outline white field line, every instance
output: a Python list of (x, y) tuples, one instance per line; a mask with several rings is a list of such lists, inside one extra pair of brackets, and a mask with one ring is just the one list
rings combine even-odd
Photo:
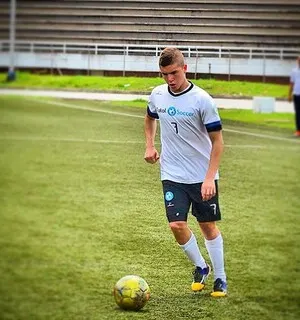
[[(38, 141), (59, 142), (72, 142), (87, 143), (110, 144), (144, 144), (144, 141), (118, 140), (105, 140), (91, 139), (69, 138), (43, 137), (28, 136), (12, 137), (6, 136), (8, 137), (0, 137), (0, 141), (35, 141), (40, 142)], [(284, 146), (280, 147), (271, 145), (239, 145), (225, 144), (225, 148), (249, 149), (272, 149), (288, 151), (289, 150), (295, 151), (300, 149), (295, 146)], [(158, 140), (157, 145), (160, 145), (160, 142)]]
[[(144, 118), (144, 116), (130, 114), (126, 113), (111, 111), (100, 109), (96, 109), (88, 107), (76, 105), (71, 105), (66, 103), (43, 100), (39, 100), (39, 102), (45, 103), (47, 104), (60, 106), (69, 108), (73, 109), (84, 110), (90, 111), (117, 115), (129, 117), (140, 118)], [(293, 143), (297, 143), (300, 144), (300, 139), (286, 138), (277, 136), (273, 136), (262, 134), (249, 132), (241, 130), (229, 129), (227, 128), (222, 131), (234, 133), (251, 136), (260, 138), (264, 138), (274, 140), (281, 141), (285, 141)], [(34, 100), (32, 99), (26, 99), (29, 100)], [(34, 101), (37, 102), (36, 98)]]
[(21, 136), (23, 137), (0, 137), (0, 140), (21, 141), (42, 141), (63, 142), (80, 142), (89, 143), (110, 144), (144, 144), (144, 141), (136, 141), (124, 140), (125, 141), (118, 140), (120, 141), (114, 140), (105, 140), (89, 139), (69, 138), (65, 138), (45, 137), (27, 137)]
[[(42, 100), (38, 102), (40, 102), (52, 105), (55, 105), (73, 109), (84, 110), (88, 111), (104, 113), (116, 115), (131, 117), (140, 118), (145, 118), (142, 116), (136, 115), (119, 112), (111, 111), (100, 109), (96, 109), (88, 107), (75, 105), (71, 105), (66, 103), (60, 102), (49, 101), (45, 100)], [(37, 100), (34, 101), (37, 102)], [(27, 100), (29, 100), (28, 98)]]
[(262, 134), (249, 132), (240, 130), (231, 129), (225, 128), (227, 129), (223, 129), (223, 131), (240, 134), (243, 135), (253, 136), (256, 137), (269, 139), (281, 141), (286, 141), (294, 143), (296, 143), (300, 144), (300, 140), (295, 138), (287, 138), (275, 136), (273, 136)]

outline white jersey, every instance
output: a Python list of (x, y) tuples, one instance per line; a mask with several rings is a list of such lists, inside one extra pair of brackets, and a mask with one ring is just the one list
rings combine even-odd
[(290, 82), (294, 84), (293, 91), (293, 95), (300, 95), (300, 68), (295, 68), (294, 70), (293, 68), (290, 78)]
[[(155, 88), (150, 95), (147, 110), (149, 116), (160, 120), (161, 144), (161, 154), (160, 158), (161, 174), (161, 180), (170, 180), (176, 182), (189, 184), (203, 182), (205, 178), (209, 165), (211, 151), (212, 147), (208, 132), (213, 131), (222, 130), (221, 122), (215, 102), (209, 94), (200, 88), (191, 83), (190, 86), (182, 92), (177, 94), (171, 92), (167, 84), (161, 85)], [(217, 172), (215, 179), (220, 178)]]

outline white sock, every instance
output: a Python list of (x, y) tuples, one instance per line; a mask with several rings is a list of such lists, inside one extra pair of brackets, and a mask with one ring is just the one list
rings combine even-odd
[(195, 266), (203, 268), (206, 268), (206, 263), (203, 257), (200, 252), (197, 241), (193, 233), (191, 233), (191, 236), (189, 240), (186, 244), (182, 245), (179, 245), (183, 250), (189, 259), (191, 261), (192, 261)]
[(221, 278), (222, 280), (226, 282), (226, 276), (224, 266), (224, 260), (223, 243), (223, 239), (221, 234), (219, 234), (215, 239), (211, 240), (206, 240), (205, 238), (205, 244), (210, 257), (210, 259), (212, 263), (214, 271), (214, 280), (218, 279), (216, 278)]

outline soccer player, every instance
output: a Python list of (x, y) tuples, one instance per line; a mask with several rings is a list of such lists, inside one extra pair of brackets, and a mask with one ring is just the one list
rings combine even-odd
[[(144, 159), (149, 163), (155, 163), (160, 159), (161, 176), (167, 219), (177, 242), (195, 267), (193, 274), (192, 290), (196, 292), (203, 289), (211, 270), (200, 252), (196, 238), (186, 221), (190, 207), (192, 205), (192, 215), (196, 217), (205, 240), (205, 244), (213, 267), (214, 275), (213, 297), (221, 297), (226, 296), (227, 292), (226, 276), (224, 268), (223, 238), (215, 222), (221, 219), (218, 198), (218, 169), (223, 149), (222, 126), (215, 102), (209, 94), (186, 79), (187, 66), (185, 63), (183, 53), (176, 48), (167, 47), (162, 52), (159, 59), (159, 65), (160, 71), (166, 83), (155, 88), (150, 95), (144, 124), (145, 128), (146, 147)], [(157, 127), (156, 119), (160, 120), (161, 144), (161, 155), (155, 147), (155, 138)]]
[(300, 137), (300, 56), (298, 56), (297, 61), (297, 67), (293, 69), (290, 78), (289, 94), (288, 99), (291, 103), (292, 99), (294, 103), (295, 113), (296, 130), (294, 134), (295, 136), (296, 137)]

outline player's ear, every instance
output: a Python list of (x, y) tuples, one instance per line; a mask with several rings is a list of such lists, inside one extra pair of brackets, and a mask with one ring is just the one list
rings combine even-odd
[(184, 72), (187, 72), (187, 64), (184, 64), (183, 68)]

